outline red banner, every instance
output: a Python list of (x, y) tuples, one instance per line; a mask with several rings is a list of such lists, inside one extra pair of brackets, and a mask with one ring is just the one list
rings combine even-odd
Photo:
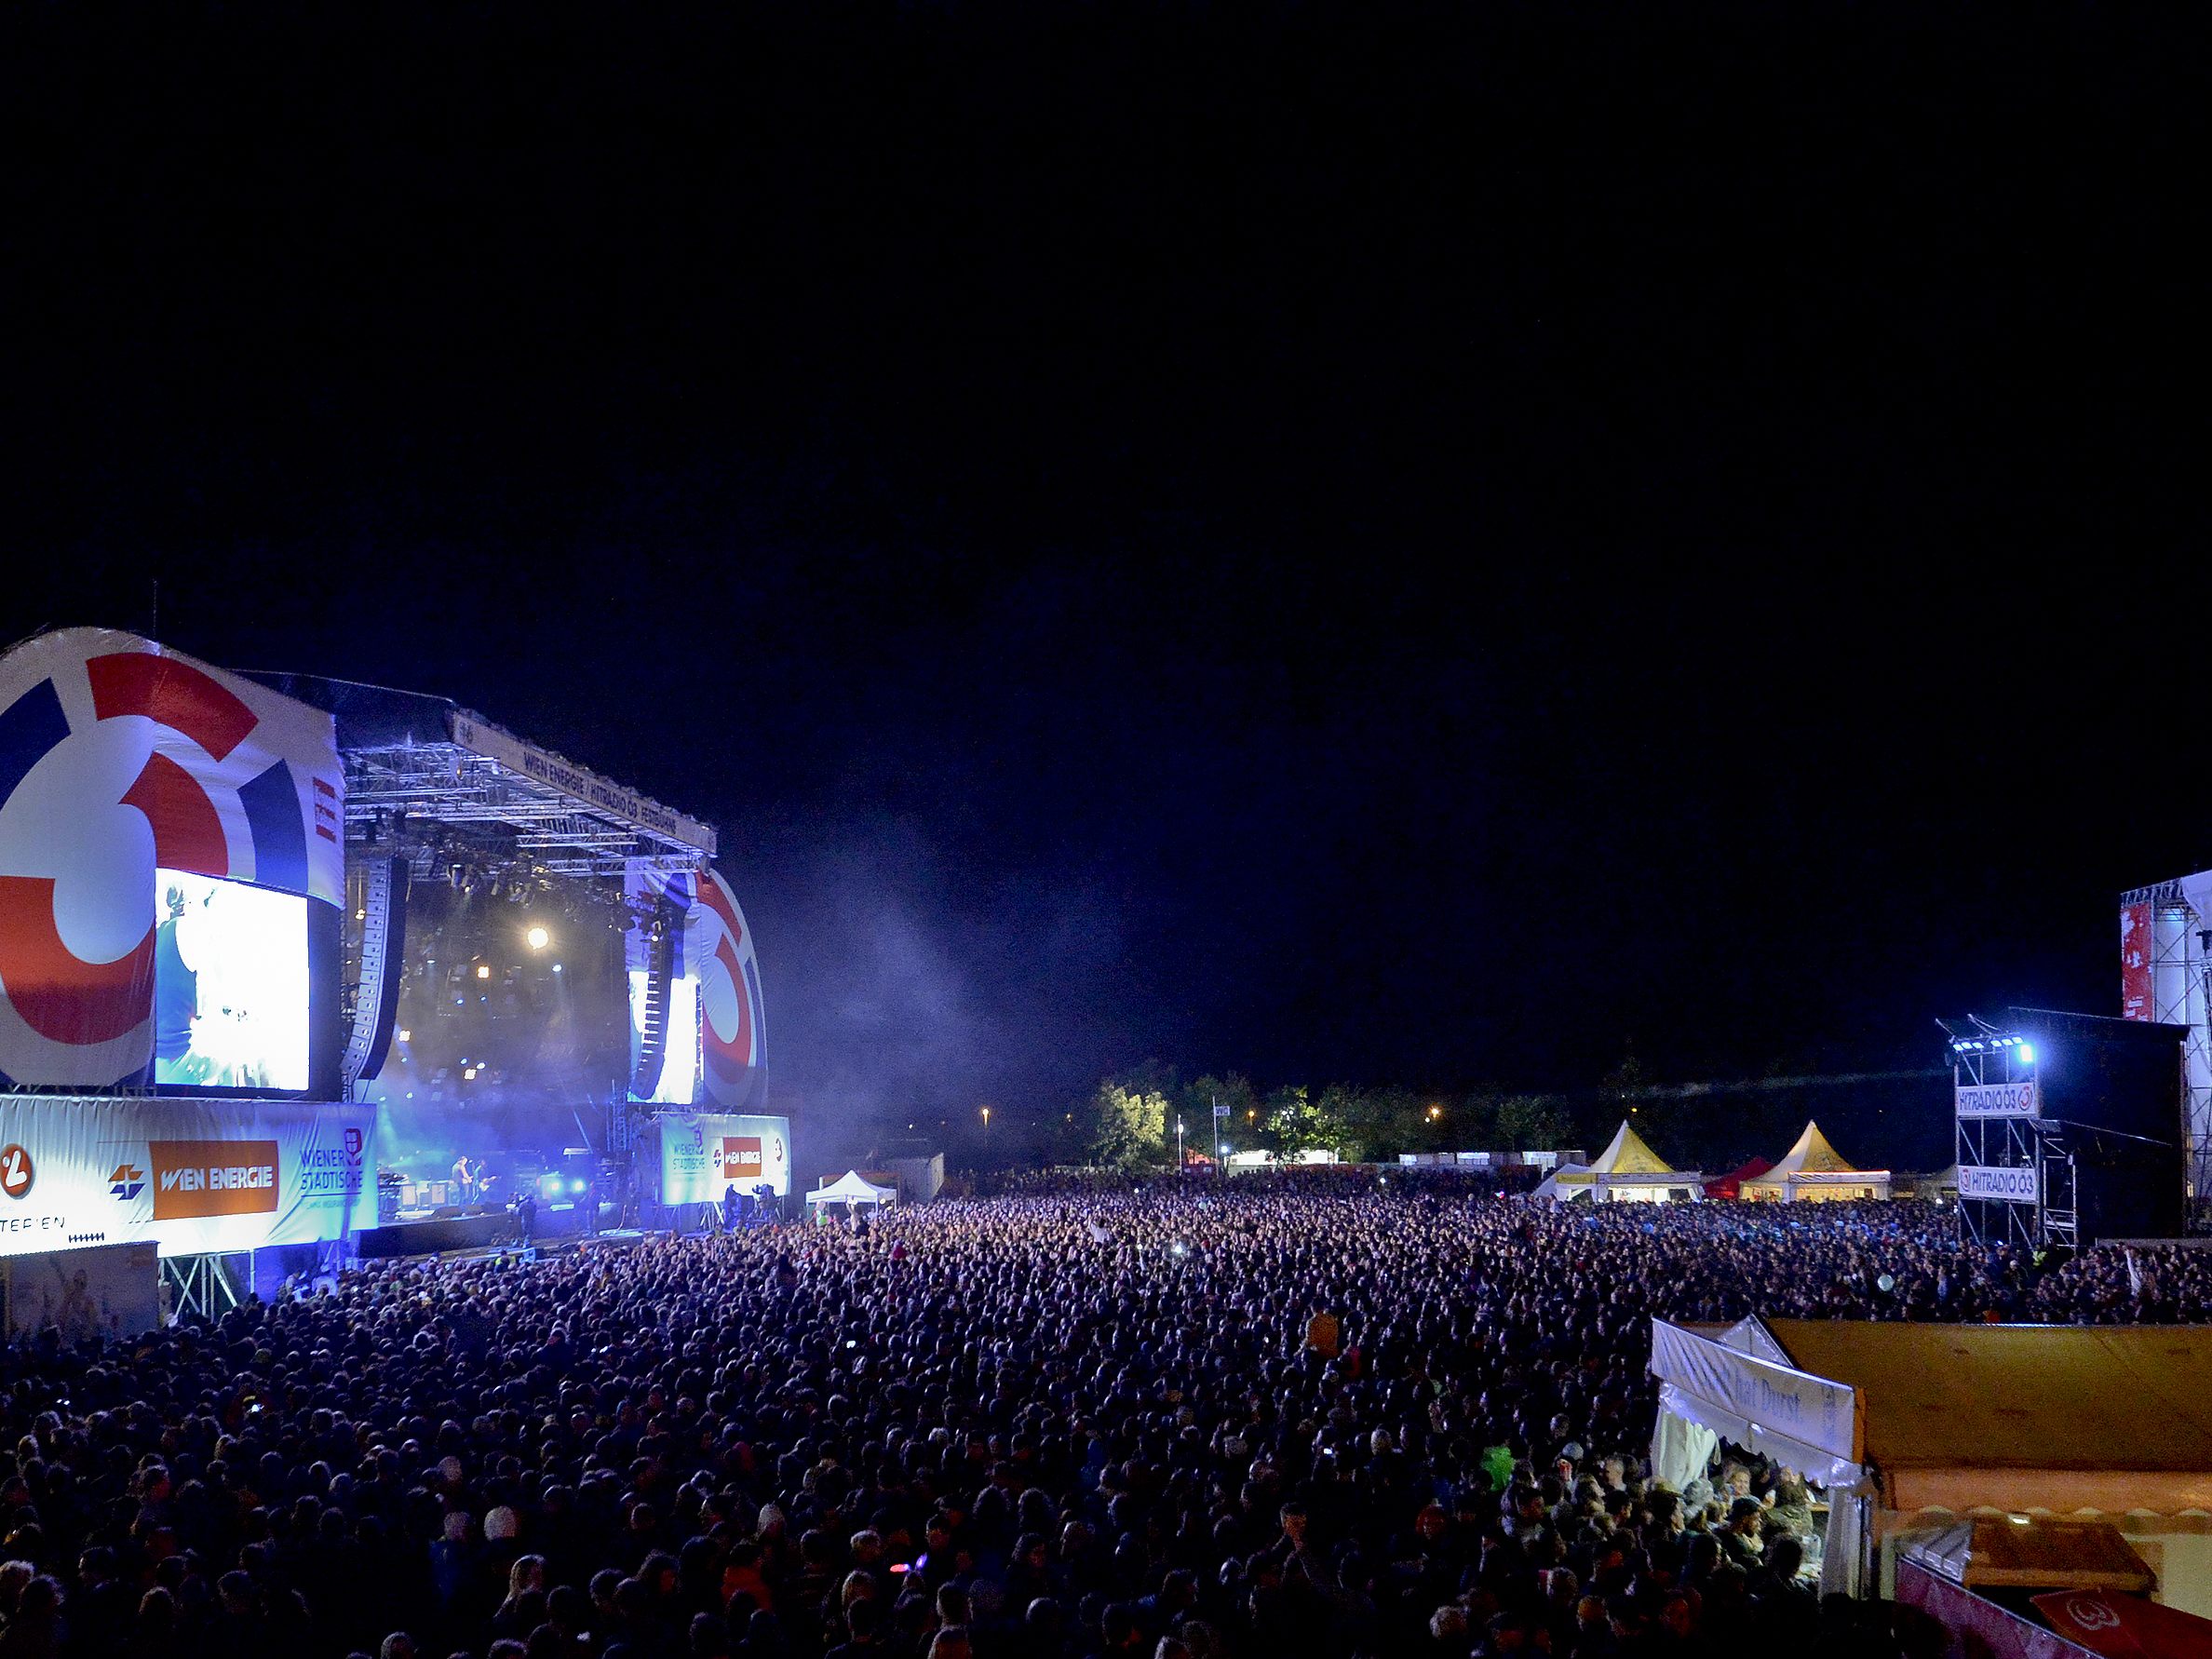
[(2133, 1659), (2208, 1659), (2212, 1654), (2212, 1620), (2111, 1590), (2054, 1592), (2031, 1598), (2033, 1603), (2056, 1629), (2097, 1653)]
[(2155, 1019), (2153, 986), (2153, 906), (2147, 901), (2124, 905), (2121, 916), (2123, 1018), (2148, 1021)]

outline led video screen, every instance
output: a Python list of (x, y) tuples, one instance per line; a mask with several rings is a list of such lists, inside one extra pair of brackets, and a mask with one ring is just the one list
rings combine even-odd
[(306, 897), (165, 869), (155, 878), (155, 1077), (157, 1086), (299, 1091), (310, 1083), (310, 979)]

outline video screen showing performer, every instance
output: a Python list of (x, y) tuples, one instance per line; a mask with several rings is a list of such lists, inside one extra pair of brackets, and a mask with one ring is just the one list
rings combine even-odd
[(309, 981), (305, 898), (185, 872), (158, 870), (155, 974), (155, 1083), (175, 1086), (297, 1090), (309, 1086)]

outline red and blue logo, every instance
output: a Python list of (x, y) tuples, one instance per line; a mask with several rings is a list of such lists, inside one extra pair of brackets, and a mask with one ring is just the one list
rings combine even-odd
[(247, 882), (340, 903), (344, 893), (340, 776), (329, 716), (123, 633), (74, 628), (34, 638), (0, 657), (0, 1075), (18, 1084), (98, 1087), (142, 1077), (151, 1059), (156, 868)]
[[(698, 904), (686, 924), (698, 944), (703, 1077), (717, 1104), (739, 1111), (752, 1110), (765, 1091), (764, 1033), (757, 963), (751, 938), (732, 890), (718, 871), (708, 869), (697, 877)], [(693, 954), (687, 939), (687, 960)]]

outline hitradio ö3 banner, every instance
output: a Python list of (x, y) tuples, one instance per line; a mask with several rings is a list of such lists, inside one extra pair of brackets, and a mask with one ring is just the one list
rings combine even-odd
[(0, 1255), (12, 1256), (96, 1245), (152, 1241), (169, 1255), (225, 1252), (338, 1238), (376, 1221), (371, 1147), (376, 1109), (367, 1104), (308, 1104), (273, 1101), (0, 1097)]
[[(0, 1083), (95, 1089), (145, 1081), (155, 1055), (157, 962), (170, 944), (158, 924), (176, 920), (211, 939), (212, 917), (245, 911), (251, 897), (233, 884), (336, 908), (344, 899), (343, 778), (330, 715), (128, 633), (77, 627), (37, 636), (0, 656)], [(184, 1086), (284, 1087), (235, 1029), (260, 1013), (219, 995), (225, 963), (191, 964), (209, 983), (175, 976), (173, 1061), (193, 1055)]]

